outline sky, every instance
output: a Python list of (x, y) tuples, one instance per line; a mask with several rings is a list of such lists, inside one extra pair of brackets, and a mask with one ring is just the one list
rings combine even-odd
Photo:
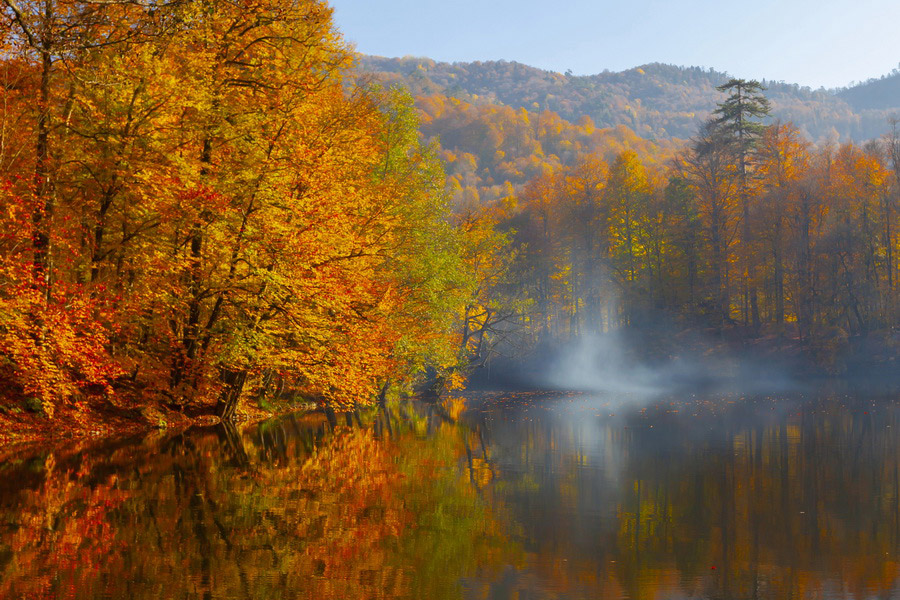
[(736, 2), (729, 0), (442, 0), (330, 0), (338, 27), (359, 52), (387, 57), (422, 56), (441, 61), (509, 60), (559, 72), (571, 70), (577, 75), (595, 74), (606, 70), (617, 71), (653, 62), (716, 68), (737, 77), (796, 83), (814, 88), (835, 88), (887, 74), (900, 65), (900, 0), (763, 0)]

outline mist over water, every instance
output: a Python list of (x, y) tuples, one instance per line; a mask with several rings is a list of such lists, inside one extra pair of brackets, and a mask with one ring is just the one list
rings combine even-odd
[(659, 371), (648, 366), (628, 360), (623, 352), (624, 341), (618, 331), (603, 335), (592, 335), (583, 337), (558, 349), (557, 353), (551, 358), (543, 371), (539, 370), (534, 373), (535, 381), (542, 387), (597, 392), (622, 392), (641, 395), (658, 395), (663, 389)]
[(602, 335), (585, 336), (559, 348), (547, 363), (546, 368), (535, 373), (534, 381), (543, 387), (598, 392), (626, 392), (640, 395), (653, 396), (687, 388), (700, 388), (710, 391), (739, 391), (750, 393), (780, 392), (795, 389), (800, 385), (785, 367), (763, 361), (748, 354), (742, 356), (733, 352), (711, 347), (704, 353), (685, 349), (682, 353), (650, 361), (641, 355), (643, 349), (634, 347), (639, 343), (646, 344), (647, 340), (630, 339), (619, 330)]
[(474, 377), (474, 386), (484, 388), (540, 389), (623, 394), (636, 403), (646, 402), (667, 394), (688, 391), (712, 393), (764, 394), (798, 391), (807, 387), (801, 374), (803, 369), (797, 358), (778, 353), (767, 355), (749, 346), (736, 347), (700, 333), (680, 331), (666, 323), (656, 322), (650, 325), (614, 330), (600, 334), (586, 334), (565, 342), (540, 344), (530, 355), (520, 359), (500, 359), (485, 374)]

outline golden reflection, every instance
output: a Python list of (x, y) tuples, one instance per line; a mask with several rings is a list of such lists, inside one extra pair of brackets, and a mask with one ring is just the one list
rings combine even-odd
[(59, 450), (25, 458), (7, 457), (0, 472), (0, 594), (1, 598), (403, 598), (503, 600), (517, 598), (864, 598), (897, 596), (900, 553), (900, 412), (892, 402), (861, 407), (843, 398), (799, 402), (682, 400), (636, 410), (621, 406), (598, 412), (596, 398), (531, 394), (448, 401), (444, 406), (403, 403), (331, 430), (324, 419), (289, 417), (238, 430), (221, 427), (92, 449)]
[[(9, 485), (0, 496), (0, 598), (31, 598), (460, 598), (460, 577), (487, 574), (493, 565), (514, 563), (515, 553), (481, 489), (490, 481), (486, 466), (473, 461), (476, 485), (471, 482), (464, 460), (472, 432), (448, 423), (424, 423), (431, 417), (409, 410), (406, 421), (394, 421), (392, 439), (376, 439), (371, 424), (329, 433), (323, 425), (308, 427), (291, 417), (238, 431), (221, 428), (165, 438), (149, 445), (131, 445), (111, 451), (68, 455), (54, 465), (52, 457), (6, 467), (7, 477), (23, 470), (32, 472), (31, 485), (16, 489)], [(429, 437), (415, 435), (431, 428)]]

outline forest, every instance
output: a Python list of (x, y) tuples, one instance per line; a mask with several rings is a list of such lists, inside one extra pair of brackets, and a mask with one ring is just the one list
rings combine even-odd
[(8, 423), (31, 417), (84, 424), (112, 410), (154, 420), (159, 411), (232, 417), (246, 407), (284, 400), (311, 402), (330, 410), (382, 403), (398, 393), (436, 393), (464, 385), (465, 376), (500, 352), (526, 355), (539, 346), (642, 323), (661, 313), (683, 327), (731, 333), (743, 339), (793, 340), (823, 375), (846, 370), (845, 351), (863, 338), (886, 350), (896, 346), (897, 211), (900, 186), (900, 131), (892, 121), (887, 135), (863, 144), (812, 143), (794, 124), (772, 120), (763, 85), (737, 78), (721, 83), (715, 108), (686, 141), (642, 136), (626, 125), (607, 126), (584, 114), (574, 123), (545, 107), (513, 107), (398, 86), (358, 72), (359, 58), (336, 30), (328, 4), (314, 0), (182, 1), (163, 3), (5, 0), (0, 125), (0, 356), (1, 418)]

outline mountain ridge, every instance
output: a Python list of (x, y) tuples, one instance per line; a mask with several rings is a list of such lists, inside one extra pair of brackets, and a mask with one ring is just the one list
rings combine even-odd
[[(405, 84), (415, 96), (442, 94), (475, 103), (493, 103), (536, 111), (551, 110), (572, 123), (587, 116), (599, 127), (627, 126), (646, 139), (685, 139), (691, 136), (724, 96), (714, 88), (731, 78), (729, 73), (709, 68), (677, 66), (663, 63), (651, 63), (620, 71), (606, 71), (592, 75), (563, 74), (511, 61), (442, 62), (423, 57), (392, 58), (362, 55), (358, 69), (386, 82)], [(900, 112), (900, 71), (850, 87), (829, 90), (764, 79), (774, 119), (793, 122), (812, 142), (862, 141), (881, 136), (889, 129), (888, 118)]]

